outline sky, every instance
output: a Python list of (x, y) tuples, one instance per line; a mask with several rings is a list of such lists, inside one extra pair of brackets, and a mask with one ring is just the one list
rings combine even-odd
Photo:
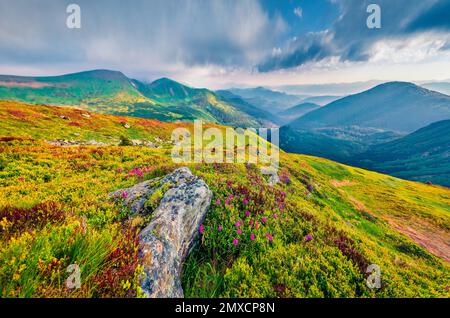
[[(271, 87), (318, 84), (400, 80), (405, 81), (437, 81), (450, 79), (450, 0), (187, 0), (69, 0), (0, 0), (0, 74), (33, 75), (54, 75), (93, 69), (111, 69), (121, 71), (129, 77), (149, 81), (162, 77), (169, 77), (192, 86), (216, 89), (230, 87), (264, 86)], [(67, 28), (67, 6), (73, 3), (79, 5), (81, 12), (81, 29)], [(381, 10), (381, 28), (369, 29), (366, 22), (371, 13), (366, 11), (369, 4), (377, 4)]]

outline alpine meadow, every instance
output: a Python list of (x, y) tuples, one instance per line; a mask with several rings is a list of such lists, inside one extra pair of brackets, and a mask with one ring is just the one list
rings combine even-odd
[[(176, 312), (197, 308), (205, 314), (214, 308), (197, 299), (356, 298), (450, 298), (450, 31), (449, 0), (377, 0), (313, 0), (277, 1), (273, 0), (107, 1), (76, 0), (73, 4), (49, 0), (44, 5), (24, 0), (0, 0), (0, 123), (0, 298), (183, 298)], [(271, 301), (241, 307), (256, 312), (272, 309)]]

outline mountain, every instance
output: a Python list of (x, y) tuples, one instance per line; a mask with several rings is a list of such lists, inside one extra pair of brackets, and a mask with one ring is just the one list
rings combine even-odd
[(367, 91), (340, 99), (305, 115), (289, 125), (295, 128), (310, 129), (322, 127), (333, 127), (356, 126), (409, 133), (434, 122), (450, 118), (450, 96), (428, 90), (411, 83), (399, 82), (389, 82), (375, 87)]
[[(167, 115), (179, 117), (179, 120), (188, 121), (192, 121), (196, 119), (201, 119), (207, 122), (224, 124), (232, 126), (251, 127), (260, 127), (272, 122), (255, 108), (250, 105), (244, 105), (240, 108), (241, 105), (231, 103), (225, 98), (207, 89), (201, 89), (189, 87), (167, 78), (163, 78), (148, 84), (133, 80), (133, 82), (139, 91), (146, 97), (156, 102), (159, 107), (159, 112), (157, 116), (144, 116), (140, 113), (134, 114), (140, 117), (148, 117), (166, 121), (170, 120)], [(256, 118), (252, 115), (258, 115), (263, 118)]]
[(119, 72), (106, 70), (96, 70), (52, 77), (27, 77), (0, 75), (0, 99), (22, 101), (31, 103), (61, 105), (79, 106), (103, 112), (116, 111), (120, 111), (127, 108), (127, 104), (144, 103), (154, 106), (155, 102), (147, 99), (134, 87), (132, 81), (123, 74)]
[(96, 70), (53, 77), (27, 77), (0, 75), (0, 99), (40, 104), (73, 106), (91, 111), (112, 114), (133, 116), (147, 118), (153, 118), (165, 121), (192, 121), (199, 118), (206, 122), (248, 127), (261, 127), (263, 123), (249, 114), (228, 103), (225, 99), (206, 89), (198, 89), (189, 87), (164, 77), (151, 83), (144, 83), (127, 77), (120, 72), (107, 70)]
[[(329, 298), (448, 297), (449, 260), (450, 188), (421, 184), (311, 156), (291, 154), (281, 151), (280, 155), (279, 182), (273, 186), (262, 173), (258, 165), (239, 163), (185, 163), (195, 176), (202, 179), (212, 193), (212, 199), (201, 227), (193, 229), (199, 234), (198, 244), (193, 245), (181, 268), (181, 282), (185, 298), (221, 297), (266, 298), (282, 297), (291, 298), (322, 297)], [(156, 241), (171, 245), (178, 233), (161, 233), (159, 228), (142, 232), (155, 218), (155, 210), (168, 202), (173, 206), (180, 206), (180, 187), (187, 189), (199, 183), (191, 179), (162, 179), (181, 166), (173, 161), (171, 134), (177, 126), (192, 130), (192, 123), (169, 123), (140, 118), (100, 114), (69, 107), (47, 106), (0, 101), (0, 297), (84, 297), (107, 298), (142, 297), (139, 276), (150, 260), (142, 258), (143, 233), (154, 236)], [(80, 288), (66, 288), (67, 268), (70, 264), (80, 264), (83, 280)], [(158, 189), (132, 203), (145, 207), (145, 214), (136, 214), (126, 205), (137, 193), (125, 189)], [(367, 271), (373, 263), (381, 268), (382, 288), (368, 288)], [(133, 146), (126, 139), (144, 139), (156, 144)], [(76, 142), (67, 147), (54, 142), (61, 139)], [(173, 217), (173, 225), (182, 229), (193, 224), (178, 223)], [(225, 132), (226, 126), (213, 125)], [(205, 191), (193, 195), (204, 196)]]
[[(447, 185), (448, 153), (443, 150), (448, 144), (444, 136), (446, 129), (435, 129), (419, 133), (408, 134), (436, 122), (450, 118), (450, 96), (429, 90), (410, 83), (392, 82), (383, 84), (364, 92), (346, 97), (310, 112), (293, 121), (280, 129), (280, 147), (287, 151), (324, 157), (344, 163), (367, 168), (411, 180), (424, 181), (429, 180), (438, 184)], [(425, 144), (426, 151), (420, 150), (417, 138), (434, 138), (433, 143)], [(433, 150), (439, 149), (437, 154)]]
[(248, 88), (244, 89), (234, 88), (227, 90), (232, 93), (239, 96), (246, 101), (251, 104), (259, 108), (270, 112), (275, 114), (279, 112), (287, 109), (298, 104), (305, 98), (310, 96), (298, 95), (292, 95), (281, 92), (275, 91), (266, 88), (260, 87), (255, 88)]
[(318, 105), (313, 103), (302, 103), (300, 104), (292, 107), (280, 113), (279, 116), (283, 119), (284, 123), (287, 123), (304, 115), (308, 113), (321, 107), (321, 106)]
[(365, 167), (369, 169), (396, 176), (401, 178), (425, 182), (430, 181), (437, 184), (441, 184), (450, 187), (450, 120), (445, 120), (431, 124), (412, 133), (402, 138), (390, 142), (372, 146), (365, 152), (354, 158), (356, 164)]
[(273, 114), (265, 110), (259, 108), (251, 104), (240, 97), (240, 96), (236, 95), (229, 91), (225, 90), (221, 90), (214, 92), (218, 95), (224, 99), (230, 104), (234, 106), (238, 109), (242, 111), (256, 119), (261, 123), (262, 123), (263, 127), (277, 127), (283, 122), (281, 118), (275, 114)]
[(339, 99), (343, 97), (340, 96), (328, 95), (325, 95), (321, 96), (314, 96), (308, 97), (302, 100), (302, 103), (313, 103), (322, 106), (326, 105)]
[(338, 83), (316, 84), (285, 85), (283, 86), (276, 86), (273, 88), (290, 94), (301, 95), (319, 96), (328, 95), (341, 96), (345, 96), (367, 90), (379, 84), (383, 83), (383, 81), (377, 80), (371, 80), (362, 82)]
[(293, 129), (288, 125), (280, 127), (280, 148), (287, 152), (311, 155), (325, 158), (344, 163), (346, 163), (348, 159), (362, 152), (368, 148), (364, 143), (355, 140), (341, 139), (328, 136), (328, 135), (312, 130)]
[(435, 82), (431, 83), (426, 83), (419, 86), (421, 86), (431, 90), (435, 91), (448, 95), (450, 95), (450, 83), (448, 82)]

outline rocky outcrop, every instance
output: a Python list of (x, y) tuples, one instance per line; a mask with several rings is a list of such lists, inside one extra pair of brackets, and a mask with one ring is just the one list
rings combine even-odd
[[(44, 141), (48, 144), (55, 146), (112, 146), (117, 146), (121, 143), (118, 141), (107, 143), (94, 140), (83, 141), (77, 140), (60, 139), (56, 140), (50, 140)], [(148, 141), (143, 140), (139, 140), (131, 140), (131, 145), (136, 146), (152, 148), (163, 148), (160, 144)], [(81, 134), (77, 133), (75, 135), (79, 136)]]
[(158, 206), (152, 213), (152, 220), (140, 233), (141, 246), (140, 251), (140, 257), (144, 270), (144, 274), (141, 278), (141, 287), (145, 295), (152, 298), (183, 297), (183, 292), (180, 279), (181, 269), (183, 262), (193, 247), (199, 232), (199, 228), (204, 219), (212, 198), (212, 193), (204, 181), (193, 175), (188, 168), (180, 168), (160, 180), (152, 180), (141, 183), (131, 188), (116, 191), (112, 196), (119, 196), (126, 192), (125, 201), (133, 213), (148, 213), (147, 200), (156, 191), (166, 189)]
[(149, 141), (134, 139), (130, 141), (131, 142), (133, 146), (140, 146), (152, 148), (160, 148), (161, 146), (155, 143)]
[(109, 146), (112, 145), (107, 143), (96, 141), (97, 140), (82, 141), (72, 140), (62, 139), (58, 139), (60, 140), (46, 141), (46, 143), (55, 146)]

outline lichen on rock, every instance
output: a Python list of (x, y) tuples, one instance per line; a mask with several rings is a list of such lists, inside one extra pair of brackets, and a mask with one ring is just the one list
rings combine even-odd
[[(124, 201), (133, 214), (144, 214), (149, 212), (149, 206), (153, 211), (151, 221), (141, 232), (139, 236), (141, 241), (140, 256), (143, 267), (143, 274), (141, 278), (141, 287), (145, 296), (153, 298), (184, 297), (180, 279), (181, 268), (184, 261), (193, 247), (199, 232), (199, 228), (204, 219), (212, 198), (212, 192), (203, 180), (193, 175), (188, 168), (181, 168), (161, 179), (145, 181), (130, 188), (116, 191), (110, 195), (117, 196), (125, 190), (128, 194)], [(162, 195), (158, 206), (153, 210), (154, 202), (147, 202)]]

